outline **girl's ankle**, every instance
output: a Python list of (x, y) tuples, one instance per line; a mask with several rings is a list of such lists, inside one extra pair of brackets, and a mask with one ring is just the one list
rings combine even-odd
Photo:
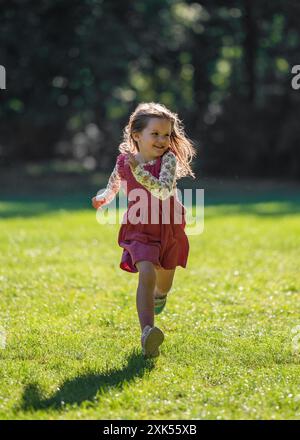
[(141, 333), (143, 334), (146, 330), (146, 329), (154, 327), (150, 325), (145, 325), (142, 330)]

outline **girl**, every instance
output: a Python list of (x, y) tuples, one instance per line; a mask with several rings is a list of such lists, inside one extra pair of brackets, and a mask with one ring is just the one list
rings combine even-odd
[[(128, 208), (124, 215), (117, 242), (123, 249), (120, 268), (131, 273), (139, 273), (136, 304), (142, 334), (141, 339), (142, 350), (145, 357), (155, 357), (159, 355), (159, 347), (164, 339), (164, 334), (159, 328), (154, 326), (154, 315), (161, 313), (166, 303), (167, 295), (171, 288), (175, 271), (177, 266), (186, 267), (189, 250), (189, 244), (185, 231), (185, 208), (179, 201), (177, 195), (176, 180), (187, 175), (195, 176), (189, 165), (196, 152), (190, 139), (186, 137), (183, 126), (177, 115), (160, 103), (140, 103), (131, 115), (128, 124), (124, 130), (124, 138), (119, 147), (119, 155), (105, 191), (92, 199), (93, 207), (97, 209), (113, 200), (122, 185), (126, 184), (125, 191), (129, 198)], [(130, 193), (134, 190), (142, 190), (147, 196), (144, 206), (134, 200), (130, 200)], [(131, 222), (128, 217), (138, 207), (147, 220), (146, 224), (139, 222)], [(153, 201), (153, 195), (157, 202), (156, 208), (159, 218), (159, 222), (148, 221), (151, 214), (150, 197)], [(162, 222), (163, 209), (167, 200), (169, 204), (169, 223)], [(174, 214), (181, 210), (181, 221), (174, 223)]]

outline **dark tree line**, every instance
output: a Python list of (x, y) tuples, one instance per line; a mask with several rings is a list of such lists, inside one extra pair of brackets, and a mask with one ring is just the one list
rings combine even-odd
[(299, 35), (300, 4), (296, 1), (220, 0), (187, 1), (171, 0), (102, 0), (41, 0), (37, 2), (26, 0), (5, 0), (1, 3), (0, 32), (0, 64), (6, 68), (6, 90), (0, 90), (0, 161), (2, 165), (23, 161), (36, 161), (54, 158), (74, 158), (88, 168), (99, 167), (110, 168), (117, 153), (117, 145), (121, 140), (122, 130), (135, 106), (142, 101), (157, 101), (163, 103), (179, 114), (189, 135), (195, 142), (198, 152), (194, 167), (199, 173), (234, 176), (280, 176), (300, 178), (300, 133), (299, 114), (300, 92), (291, 88), (292, 66), (300, 64)]

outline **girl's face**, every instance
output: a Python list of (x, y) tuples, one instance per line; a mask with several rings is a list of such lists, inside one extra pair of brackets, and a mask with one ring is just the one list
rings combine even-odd
[(165, 151), (169, 148), (170, 144), (171, 130), (171, 123), (168, 119), (156, 118), (150, 118), (146, 127), (140, 132), (133, 133), (133, 137), (138, 143), (140, 153), (147, 159), (156, 158), (163, 155)]

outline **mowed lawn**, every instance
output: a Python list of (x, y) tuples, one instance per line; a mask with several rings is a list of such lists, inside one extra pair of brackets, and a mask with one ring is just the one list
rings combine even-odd
[(208, 203), (205, 209), (205, 226), (202, 235), (189, 235), (190, 251), (187, 269), (178, 268), (165, 311), (156, 319), (156, 323), (166, 334), (159, 359), (145, 361), (141, 355), (139, 327), (135, 304), (135, 298), (138, 275), (124, 272), (119, 267), (122, 250), (117, 243), (119, 225), (99, 224), (88, 195), (75, 201), (71, 198), (3, 197), (0, 207), (0, 280), (1, 297), (0, 334), (2, 338), (0, 353), (0, 419), (300, 419), (300, 200), (243, 200), (239, 203)]

